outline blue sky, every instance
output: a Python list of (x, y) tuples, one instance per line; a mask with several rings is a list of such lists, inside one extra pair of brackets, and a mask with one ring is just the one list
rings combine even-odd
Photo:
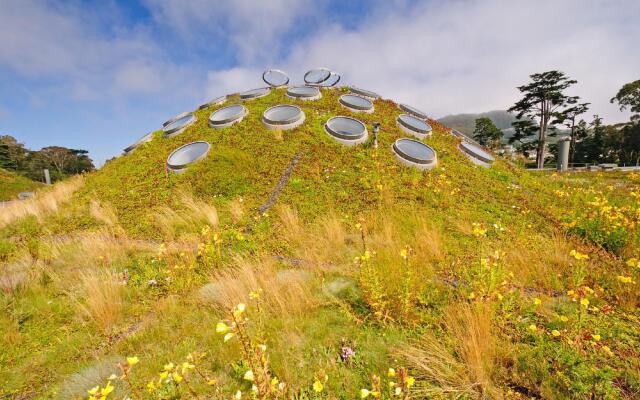
[(120, 152), (123, 148), (170, 117), (220, 95), (261, 86), (261, 71), (274, 66), (286, 70), (294, 82), (300, 82), (305, 70), (315, 66), (327, 66), (343, 74), (344, 82), (379, 91), (384, 97), (413, 104), (436, 118), (450, 113), (477, 112), (506, 108), (519, 97), (514, 87), (526, 83), (528, 74), (559, 68), (580, 82), (571, 91), (593, 104), (588, 117), (597, 112), (608, 122), (623, 121), (629, 116), (607, 102), (622, 84), (640, 78), (639, 25), (634, 19), (640, 14), (640, 1), (630, 0), (606, 1), (574, 0), (525, 2), (504, 0), (394, 1), (272, 0), (189, 0), (70, 0), (66, 1), (0, 0), (0, 134), (11, 134), (34, 150), (52, 144), (87, 149), (98, 164)]

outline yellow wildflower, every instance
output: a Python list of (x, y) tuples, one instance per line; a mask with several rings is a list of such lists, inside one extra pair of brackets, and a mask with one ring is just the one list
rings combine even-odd
[(559, 318), (562, 322), (566, 322), (568, 321), (568, 317), (564, 316), (560, 316)]
[(180, 383), (183, 379), (183, 377), (177, 373), (173, 373), (172, 376), (174, 381), (178, 383)]
[(534, 298), (534, 304), (536, 305), (540, 305), (542, 303), (541, 299), (537, 298)]
[(106, 386), (102, 389), (101, 390), (101, 395), (105, 397), (109, 395), (114, 389), (114, 386), (111, 385), (111, 382), (108, 382)]
[(320, 380), (316, 379), (314, 383), (313, 384), (313, 390), (318, 393), (322, 392), (322, 391), (324, 387)]
[(406, 248), (400, 251), (400, 255), (402, 259), (406, 260), (408, 256), (408, 253)]
[(238, 400), (241, 399), (242, 395), (242, 392), (239, 390), (235, 393), (234, 398), (234, 399)]
[(472, 223), (472, 234), (477, 237), (481, 237), (486, 235), (487, 231), (488, 230), (481, 225), (482, 224), (476, 223)]
[(216, 332), (221, 334), (229, 331), (229, 326), (224, 323), (224, 322), (221, 321), (217, 323), (216, 328)]
[(164, 365), (163, 369), (166, 371), (170, 371), (173, 370), (174, 366), (175, 365), (171, 362), (169, 363)]
[(592, 335), (592, 337), (595, 341), (599, 341), (601, 340), (601, 336), (599, 334), (596, 334)]
[(225, 334), (224, 338), (224, 342), (226, 342), (231, 339), (234, 335), (234, 334), (230, 332), (226, 334)]
[(209, 381), (208, 379), (207, 385), (212, 386), (216, 385), (217, 383), (218, 382), (214, 379), (210, 379)]
[(408, 388), (412, 387), (415, 383), (415, 378), (410, 376), (408, 377), (407, 378), (406, 383)]
[(555, 337), (556, 337), (560, 336), (560, 332), (559, 331), (554, 329), (554, 330), (551, 331), (551, 334)]
[(584, 260), (589, 259), (589, 258), (588, 254), (581, 253), (577, 251), (574, 249), (575, 250), (571, 250), (570, 255), (571, 256), (575, 258), (577, 260)]
[(96, 386), (92, 388), (88, 390), (87, 389), (88, 394), (93, 395), (97, 394), (97, 393), (100, 388), (99, 386)]
[(368, 389), (364, 389), (364, 388), (360, 390), (360, 398), (363, 399), (368, 397), (371, 393)]
[(636, 267), (640, 268), (640, 261), (636, 258), (632, 258), (628, 260), (627, 259), (626, 265), (630, 267)]
[(134, 357), (127, 357), (127, 362), (129, 366), (132, 366), (138, 363), (139, 361), (138, 357), (136, 356), (132, 356)]
[(531, 324), (528, 328), (530, 331), (535, 332), (537, 331), (537, 326), (535, 324)]
[(622, 283), (633, 283), (632, 277), (630, 276), (623, 276), (619, 275), (618, 277), (617, 275), (617, 280)]
[(247, 370), (242, 378), (248, 381), (254, 381), (254, 375), (252, 371), (253, 370)]
[(396, 376), (396, 372), (394, 368), (389, 368), (387, 373), (388, 377), (392, 377)]
[(153, 381), (149, 381), (146, 386), (148, 391), (151, 392), (153, 392), (156, 388), (155, 382)]
[(590, 303), (588, 299), (587, 298), (583, 298), (580, 300), (580, 304), (585, 307), (587, 307)]

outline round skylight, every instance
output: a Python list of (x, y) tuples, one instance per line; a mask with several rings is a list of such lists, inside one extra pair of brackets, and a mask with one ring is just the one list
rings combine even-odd
[(402, 114), (397, 118), (397, 122), (400, 128), (404, 131), (419, 138), (423, 138), (431, 135), (432, 130), (431, 126), (424, 121), (411, 115), (407, 114)]
[(146, 143), (152, 140), (153, 138), (153, 132), (150, 132), (131, 145), (124, 149), (124, 153), (127, 154), (131, 153), (131, 152), (144, 143)]
[(345, 107), (352, 111), (358, 112), (362, 111), (367, 112), (373, 112), (374, 107), (372, 101), (364, 97), (350, 94), (345, 94), (340, 97), (339, 102)]
[(411, 106), (404, 104), (398, 104), (399, 108), (407, 113), (412, 115), (418, 118), (424, 119), (428, 118), (427, 114), (420, 110)]
[(320, 98), (321, 96), (320, 90), (316, 87), (308, 86), (299, 86), (295, 87), (291, 87), (287, 90), (286, 95), (291, 98), (306, 100), (315, 100)]
[(363, 123), (353, 118), (341, 116), (330, 118), (325, 125), (325, 131), (336, 140), (344, 145), (351, 146), (363, 143), (368, 139), (368, 131)]
[(244, 105), (238, 104), (237, 105), (233, 105), (222, 108), (212, 113), (209, 118), (209, 126), (213, 128), (223, 128), (234, 124), (239, 122), (247, 115), (248, 111)]
[(435, 150), (423, 143), (413, 139), (403, 138), (399, 139), (393, 144), (392, 149), (399, 161), (403, 164), (425, 170), (433, 168), (437, 165), (437, 156)]
[(267, 87), (263, 88), (259, 88), (246, 91), (240, 94), (240, 99), (243, 100), (248, 100), (263, 97), (269, 94), (271, 89)]
[(367, 90), (351, 86), (350, 88), (349, 88), (351, 92), (374, 100), (380, 98), (380, 95), (374, 92)]
[(282, 130), (291, 129), (298, 126), (304, 122), (305, 115), (299, 107), (292, 105), (277, 105), (266, 110), (263, 114), (263, 123), (268, 127), (272, 129), (278, 129)]
[(321, 84), (326, 81), (330, 77), (332, 72), (326, 68), (316, 68), (306, 72), (304, 76), (304, 82), (313, 85), (317, 85)]
[(174, 121), (179, 119), (190, 114), (189, 112), (183, 112), (164, 122), (162, 125), (164, 127), (168, 125)]
[(286, 73), (280, 70), (274, 69), (269, 69), (264, 72), (262, 78), (265, 83), (272, 87), (281, 87), (287, 85), (289, 82), (289, 78)]
[(340, 75), (334, 72), (331, 72), (330, 76), (324, 81), (320, 84), (320, 86), (325, 87), (333, 87), (340, 81), (341, 77)]
[(163, 129), (165, 137), (171, 137), (177, 135), (186, 129), (190, 125), (194, 123), (197, 119), (194, 114), (189, 113), (177, 119), (166, 125)]
[(213, 106), (222, 104), (227, 101), (227, 96), (221, 96), (219, 97), (214, 99), (210, 101), (199, 106), (199, 110)]
[(170, 154), (167, 160), (167, 167), (172, 172), (179, 173), (185, 171), (188, 165), (205, 157), (210, 149), (209, 143), (202, 141), (197, 141), (181, 146)]
[(493, 156), (479, 146), (469, 142), (465, 141), (461, 142), (459, 147), (466, 156), (473, 162), (479, 165), (483, 166), (488, 167), (492, 164), (495, 159)]

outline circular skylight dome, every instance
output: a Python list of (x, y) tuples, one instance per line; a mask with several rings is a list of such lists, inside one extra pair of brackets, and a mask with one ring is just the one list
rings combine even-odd
[(245, 106), (239, 104), (237, 105), (233, 105), (222, 108), (212, 113), (209, 118), (209, 126), (213, 128), (223, 128), (234, 124), (239, 122), (247, 115), (248, 111)]
[(484, 167), (488, 167), (492, 164), (495, 159), (493, 156), (479, 146), (468, 142), (463, 140), (459, 147), (462, 152), (473, 162)]
[(274, 69), (269, 69), (264, 72), (262, 78), (265, 83), (272, 87), (281, 87), (287, 85), (289, 82), (289, 78), (286, 73), (280, 70)]
[(152, 140), (153, 138), (153, 132), (150, 132), (131, 145), (124, 149), (124, 153), (127, 154), (131, 153), (131, 152), (144, 143), (146, 143)]
[(423, 170), (434, 168), (437, 164), (437, 156), (435, 150), (423, 143), (413, 139), (402, 138), (399, 139), (393, 144), (392, 149), (399, 161), (404, 164), (410, 166)]
[(165, 137), (171, 137), (176, 135), (180, 133), (190, 125), (194, 123), (197, 119), (194, 114), (189, 113), (177, 119), (166, 125), (163, 129)]
[(411, 115), (407, 114), (402, 114), (397, 118), (397, 122), (400, 128), (404, 131), (419, 138), (423, 138), (431, 135), (432, 131), (431, 126), (422, 120)]
[(349, 88), (351, 92), (374, 100), (380, 98), (380, 95), (374, 92), (367, 90), (351, 86), (350, 88)]
[(199, 110), (213, 106), (222, 104), (227, 101), (227, 96), (221, 96), (219, 97), (214, 99), (210, 101), (199, 106)]
[(263, 122), (268, 128), (282, 130), (291, 129), (298, 126), (304, 122), (305, 115), (299, 107), (291, 105), (277, 105), (266, 110), (263, 114)]
[(321, 84), (327, 80), (331, 75), (331, 71), (326, 68), (316, 68), (306, 72), (304, 76), (304, 82), (311, 85), (317, 85)]
[(243, 100), (248, 100), (263, 97), (269, 94), (271, 89), (267, 87), (263, 88), (261, 88), (249, 90), (244, 92), (240, 94), (240, 99)]
[(407, 113), (412, 115), (418, 118), (424, 119), (428, 118), (427, 114), (420, 110), (411, 106), (404, 104), (398, 104), (399, 108)]
[(167, 167), (172, 172), (179, 173), (185, 171), (188, 165), (205, 157), (210, 149), (209, 143), (202, 141), (197, 141), (181, 146), (170, 154), (167, 160)]
[(315, 100), (320, 98), (321, 96), (320, 90), (316, 87), (308, 86), (299, 86), (295, 87), (291, 87), (287, 90), (286, 95), (291, 98), (306, 100)]
[(325, 125), (325, 131), (336, 140), (344, 145), (351, 146), (363, 143), (368, 139), (368, 131), (363, 123), (353, 118), (341, 116), (330, 118)]
[(183, 112), (164, 122), (162, 125), (164, 127), (177, 120), (181, 118), (190, 114), (189, 112)]
[(340, 75), (334, 72), (331, 72), (330, 76), (324, 81), (320, 84), (320, 86), (325, 87), (333, 87), (340, 81), (341, 77)]
[(363, 111), (366, 112), (373, 112), (374, 107), (372, 101), (364, 97), (359, 96), (350, 94), (345, 94), (340, 97), (339, 102), (345, 107), (352, 111), (359, 112)]

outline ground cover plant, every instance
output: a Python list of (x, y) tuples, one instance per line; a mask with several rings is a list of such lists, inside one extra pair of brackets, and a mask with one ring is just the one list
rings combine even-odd
[[(63, 181), (25, 207), (2, 214), (0, 229), (0, 328), (3, 351), (0, 356), (1, 397), (12, 398), (108, 399), (251, 398), (539, 398), (551, 399), (638, 398), (640, 388), (639, 274), (638, 232), (640, 175), (633, 173), (529, 173), (499, 158), (489, 170), (474, 165), (457, 150), (459, 140), (445, 127), (432, 120), (433, 136), (423, 140), (438, 152), (439, 167), (423, 172), (399, 165), (390, 149), (394, 140), (406, 136), (394, 121), (401, 112), (391, 100), (376, 100), (374, 114), (352, 114), (336, 101), (346, 89), (325, 89), (321, 100), (310, 102), (291, 100), (279, 88), (266, 97), (245, 102), (250, 114), (239, 124), (218, 131), (207, 127), (207, 117), (218, 105), (194, 112), (199, 120), (182, 134), (169, 139), (156, 132), (152, 141), (63, 187)], [(378, 149), (369, 143), (353, 148), (342, 147), (323, 131), (323, 123), (336, 114), (354, 116), (370, 127), (375, 121), (381, 124)], [(173, 149), (195, 140), (206, 140), (213, 146), (209, 155), (180, 175), (166, 173), (165, 160)], [(263, 110), (279, 103), (297, 103), (306, 114), (306, 122), (294, 130), (272, 131), (261, 124)], [(258, 212), (297, 153), (302, 155), (273, 208)]]

